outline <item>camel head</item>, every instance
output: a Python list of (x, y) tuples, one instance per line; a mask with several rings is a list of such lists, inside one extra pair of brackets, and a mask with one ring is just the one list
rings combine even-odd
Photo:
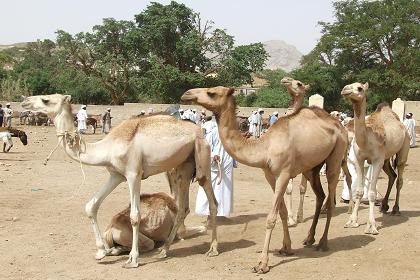
[(191, 89), (187, 91), (183, 94), (181, 98), (181, 102), (185, 104), (195, 103), (200, 105), (209, 110), (215, 113), (220, 113), (222, 109), (227, 106), (229, 100), (233, 98), (234, 89), (220, 86), (216, 87), (210, 88), (199, 88)]
[(284, 77), (281, 81), (281, 82), (287, 89), (290, 95), (293, 95), (292, 98), (302, 96), (304, 96), (305, 92), (309, 90), (311, 86), (307, 85), (306, 85), (300, 81), (294, 79), (290, 77)]
[(345, 86), (341, 92), (342, 97), (343, 96), (353, 103), (358, 103), (362, 101), (366, 98), (366, 93), (369, 87), (369, 85), (367, 82), (364, 84), (357, 82)]
[(59, 113), (62, 109), (64, 104), (70, 104), (71, 96), (69, 95), (54, 94), (50, 95), (42, 95), (26, 97), (20, 105), (25, 109), (30, 110), (36, 112), (41, 112), (50, 115), (54, 115)]

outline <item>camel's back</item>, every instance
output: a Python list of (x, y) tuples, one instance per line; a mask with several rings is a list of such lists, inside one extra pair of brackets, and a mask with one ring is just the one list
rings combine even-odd
[(389, 106), (381, 106), (373, 113), (367, 118), (366, 123), (366, 127), (374, 133), (378, 140), (382, 141), (385, 146), (386, 152), (388, 157), (396, 153), (401, 149), (404, 144), (406, 137), (408, 137), (407, 131), (397, 115), (392, 110)]
[(165, 114), (157, 114), (153, 115), (141, 117), (136, 117), (126, 120), (111, 130), (107, 137), (121, 139), (126, 141), (130, 141), (139, 133), (150, 135), (152, 137), (170, 136), (175, 138), (176, 137), (195, 136), (201, 132), (198, 126), (190, 122), (179, 120), (172, 116)]

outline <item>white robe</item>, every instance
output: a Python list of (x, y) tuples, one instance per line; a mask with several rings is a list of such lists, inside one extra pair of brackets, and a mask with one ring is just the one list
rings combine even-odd
[(416, 139), (415, 124), (415, 120), (413, 119), (405, 119), (403, 122), (407, 130), (410, 137), (410, 147), (415, 147), (416, 143)]
[[(356, 162), (356, 158), (354, 150), (354, 140), (353, 141), (349, 153), (347, 160), (348, 169), (350, 174), (352, 178), (352, 183), (351, 187), (353, 200), (355, 200), (357, 188), (357, 175), (355, 163)], [(363, 199), (368, 199), (368, 192), (373, 173), (373, 167), (365, 162), (364, 167), (364, 173), (365, 177), (364, 182), (364, 188)], [(347, 183), (344, 177), (343, 184), (343, 189), (341, 195), (342, 199), (349, 200), (349, 193)]]
[(77, 114), (78, 128), (79, 131), (85, 130), (87, 129), (86, 122), (87, 118), (87, 114), (86, 110), (82, 109), (81, 108)]
[(206, 122), (202, 125), (202, 129), (204, 129), (204, 135), (206, 135), (211, 132), (214, 128), (217, 128), (217, 124), (215, 119), (212, 118), (212, 120)]
[[(222, 181), (218, 186), (217, 182), (219, 181), (217, 163), (212, 161), (211, 170), (211, 180), (213, 190), (218, 203), (217, 216), (229, 216), (233, 210), (233, 174), (234, 160), (225, 150), (220, 140), (217, 127), (216, 126), (213, 130), (206, 134), (206, 139), (211, 147), (211, 159), (215, 155), (219, 155), (222, 175)], [(209, 215), (209, 204), (204, 190), (200, 185), (197, 195), (195, 211), (197, 215)]]
[(253, 123), (254, 115), (256, 114), (252, 114), (248, 119), (249, 127), (249, 133), (253, 134), (254, 132), (254, 127)]
[(253, 136), (257, 138), (259, 138), (261, 136), (262, 132), (262, 124), (263, 120), (262, 119), (262, 115), (258, 113), (257, 114), (253, 116), (253, 127), (254, 125), (253, 132)]

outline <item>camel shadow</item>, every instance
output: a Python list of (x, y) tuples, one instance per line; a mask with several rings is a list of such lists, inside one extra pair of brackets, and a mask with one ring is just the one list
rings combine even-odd
[(217, 217), (217, 224), (218, 226), (223, 225), (230, 225), (245, 224), (251, 222), (249, 221), (257, 220), (264, 217), (264, 218), (268, 215), (265, 213), (258, 213), (254, 214), (246, 214), (235, 216), (228, 218), (221, 217)]
[(420, 215), (420, 211), (401, 211), (401, 215), (397, 216), (390, 215), (390, 212), (384, 213), (379, 217), (375, 220), (382, 223), (381, 228), (385, 228), (390, 227), (407, 222), (410, 218), (419, 217)]
[[(345, 206), (336, 206), (333, 212), (332, 218), (342, 214), (347, 214), (348, 210), (348, 204), (343, 205)], [(307, 222), (308, 220), (312, 220), (314, 216), (315, 215), (312, 215), (305, 218), (304, 217), (303, 223)], [(325, 213), (321, 213), (319, 217), (320, 220), (326, 218), (326, 214)], [(364, 209), (364, 206), (362, 205), (360, 205), (359, 209)]]
[[(314, 246), (310, 246), (297, 249), (293, 250), (294, 255), (286, 257), (286, 258), (269, 267), (273, 268), (283, 264), (295, 261), (301, 259), (307, 259), (320, 258), (327, 257), (337, 252), (344, 251), (348, 251), (361, 248), (367, 245), (376, 239), (370, 235), (352, 235), (348, 236), (340, 237), (329, 239), (328, 243), (329, 251), (318, 251), (314, 249)], [(284, 256), (279, 254), (278, 251), (274, 251), (274, 256), (284, 258)]]

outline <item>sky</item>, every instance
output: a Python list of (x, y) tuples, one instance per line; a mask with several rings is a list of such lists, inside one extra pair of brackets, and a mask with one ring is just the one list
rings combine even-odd
[[(225, 29), (229, 34), (234, 36), (237, 45), (274, 40), (282, 40), (297, 47), (299, 51), (305, 54), (312, 50), (321, 36), (318, 21), (332, 22), (334, 13), (331, 0), (201, 0), (178, 0), (194, 10), (200, 13), (202, 18), (214, 21), (215, 27)], [(0, 13), (0, 45), (48, 39), (56, 40), (55, 30), (61, 29), (70, 33), (89, 32), (94, 25), (101, 24), (103, 18), (111, 17), (120, 20), (133, 20), (134, 16), (146, 8), (150, 1), (138, 0), (15, 0), (11, 1), (2, 1)], [(154, 0), (165, 5), (171, 2), (170, 1)]]

